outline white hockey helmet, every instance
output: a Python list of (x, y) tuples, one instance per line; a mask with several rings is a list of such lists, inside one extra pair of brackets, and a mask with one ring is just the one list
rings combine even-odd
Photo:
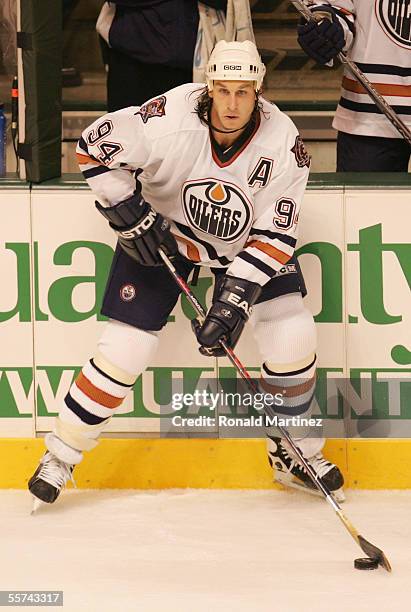
[(210, 56), (206, 69), (206, 83), (209, 91), (213, 90), (213, 82), (226, 80), (251, 81), (255, 82), (255, 90), (259, 92), (266, 70), (265, 65), (262, 63), (261, 58), (254, 43), (248, 40), (241, 42), (236, 41), (232, 42), (227, 42), (223, 40), (216, 44)]

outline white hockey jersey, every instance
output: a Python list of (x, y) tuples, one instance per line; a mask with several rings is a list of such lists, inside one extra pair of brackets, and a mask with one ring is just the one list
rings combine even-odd
[[(407, 126), (411, 127), (411, 2), (407, 0), (329, 0), (325, 2), (313, 2), (316, 7), (327, 4), (341, 10), (345, 28), (350, 17), (354, 19), (355, 31), (354, 41), (346, 54), (355, 62), (375, 88), (386, 100)], [(341, 131), (353, 134), (394, 138), (401, 138), (400, 134), (377, 108), (362, 86), (346, 68), (342, 83), (341, 97), (332, 126)]]
[(264, 285), (277, 272), (281, 271), (294, 253), (299, 210), (309, 173), (309, 157), (292, 121), (275, 106), (264, 100), (256, 124), (250, 125), (229, 150), (224, 152), (210, 135), (209, 129), (200, 120), (194, 110), (201, 87), (197, 84), (187, 84), (176, 88), (138, 107), (131, 107), (103, 116), (84, 131), (77, 147), (78, 160), (85, 178), (104, 206), (113, 205), (131, 196), (136, 188), (136, 176), (141, 184), (143, 197), (160, 213), (169, 219), (181, 254), (197, 264), (218, 268), (228, 268), (228, 273)]

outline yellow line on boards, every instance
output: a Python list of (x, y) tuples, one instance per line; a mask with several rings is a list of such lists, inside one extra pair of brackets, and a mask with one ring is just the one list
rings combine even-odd
[[(272, 473), (267, 460), (264, 439), (121, 439), (103, 438), (93, 451), (85, 454), (85, 459), (75, 470), (75, 478), (78, 488), (125, 488), (148, 489), (182, 488), (261, 489), (282, 488), (272, 483)], [(324, 452), (326, 458), (338, 464), (344, 475), (347, 487), (362, 489), (396, 489), (411, 488), (411, 440), (335, 440), (327, 440)], [(45, 449), (43, 439), (22, 439), (6, 438), (0, 440), (0, 488), (25, 488)]]

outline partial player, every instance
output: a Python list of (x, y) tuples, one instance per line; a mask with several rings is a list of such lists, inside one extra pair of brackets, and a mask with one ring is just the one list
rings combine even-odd
[[(330, 65), (341, 50), (357, 65), (374, 87), (385, 99), (405, 125), (411, 130), (410, 82), (411, 74), (410, 54), (411, 50), (411, 34), (409, 10), (401, 0), (329, 0), (309, 3), (311, 12), (318, 17), (318, 23), (307, 23), (303, 18), (298, 27), (298, 41), (304, 51), (318, 63)], [(407, 172), (411, 153), (411, 148), (387, 118), (377, 107), (364, 88), (346, 67), (342, 82), (342, 92), (333, 123), (333, 127), (338, 130), (337, 141), (337, 171), (357, 172)]]

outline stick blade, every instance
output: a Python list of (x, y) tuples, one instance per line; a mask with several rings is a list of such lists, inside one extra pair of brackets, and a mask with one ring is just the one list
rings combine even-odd
[(389, 572), (393, 571), (392, 570), (390, 563), (382, 550), (377, 547), (368, 541), (360, 535), (358, 535), (358, 542), (364, 553), (369, 557), (377, 561), (379, 565), (380, 565)]

